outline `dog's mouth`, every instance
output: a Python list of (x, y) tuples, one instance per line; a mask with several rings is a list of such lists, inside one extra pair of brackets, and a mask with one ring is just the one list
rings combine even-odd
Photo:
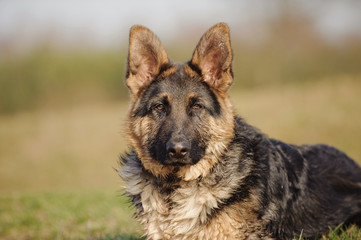
[(188, 157), (184, 157), (186, 158), (166, 158), (162, 163), (163, 165), (170, 166), (180, 166), (193, 165), (197, 163), (198, 162), (197, 160), (195, 161)]

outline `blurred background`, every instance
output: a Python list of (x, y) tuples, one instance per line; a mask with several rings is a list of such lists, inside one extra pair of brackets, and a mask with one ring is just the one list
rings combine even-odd
[(138, 0), (131, 1), (93, 0), (0, 0), (0, 239), (68, 238), (128, 239), (141, 234), (140, 228), (132, 219), (132, 210), (122, 194), (122, 183), (115, 171), (119, 155), (128, 149), (123, 132), (123, 125), (128, 106), (128, 92), (124, 83), (124, 75), (127, 53), (129, 28), (135, 24), (145, 25), (158, 35), (173, 61), (188, 61), (198, 41), (205, 31), (218, 22), (226, 22), (230, 25), (234, 59), (235, 81), (230, 93), (236, 112), (270, 136), (295, 144), (324, 142), (336, 146), (361, 164), (361, 2), (356, 0), (257, 1), (247, 0), (154, 1)]

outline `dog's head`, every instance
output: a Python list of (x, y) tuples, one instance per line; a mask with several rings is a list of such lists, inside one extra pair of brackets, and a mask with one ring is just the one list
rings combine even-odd
[(149, 30), (142, 26), (133, 26), (130, 31), (128, 63), (126, 78), (126, 84), (130, 90), (132, 100), (127, 123), (128, 138), (145, 168), (156, 176), (164, 176), (173, 174), (186, 180), (195, 179), (206, 174), (219, 159), (234, 135), (234, 120), (232, 107), (228, 98), (227, 92), (233, 80), (232, 65), (232, 53), (228, 26), (223, 23), (219, 23), (207, 31), (202, 37), (196, 48), (190, 61), (182, 64), (175, 64), (170, 61), (159, 39)]

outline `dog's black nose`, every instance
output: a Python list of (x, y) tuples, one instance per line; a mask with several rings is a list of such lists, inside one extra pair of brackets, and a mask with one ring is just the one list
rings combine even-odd
[(167, 150), (168, 153), (171, 158), (182, 158), (186, 156), (188, 154), (189, 150), (189, 145), (188, 141), (184, 140), (173, 140), (175, 141), (169, 140), (166, 146)]

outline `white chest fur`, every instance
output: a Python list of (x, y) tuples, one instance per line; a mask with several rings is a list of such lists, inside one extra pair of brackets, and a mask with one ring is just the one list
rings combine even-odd
[(231, 186), (224, 188), (206, 186), (196, 181), (182, 183), (182, 187), (175, 189), (170, 195), (161, 194), (154, 186), (149, 183), (144, 184), (143, 191), (140, 193), (143, 210), (139, 215), (139, 219), (146, 231), (147, 239), (233, 239), (239, 225), (234, 223), (235, 219), (228, 214), (227, 211), (222, 212), (215, 220), (210, 221), (209, 218), (213, 209), (217, 209), (222, 202), (222, 199), (229, 197)]

